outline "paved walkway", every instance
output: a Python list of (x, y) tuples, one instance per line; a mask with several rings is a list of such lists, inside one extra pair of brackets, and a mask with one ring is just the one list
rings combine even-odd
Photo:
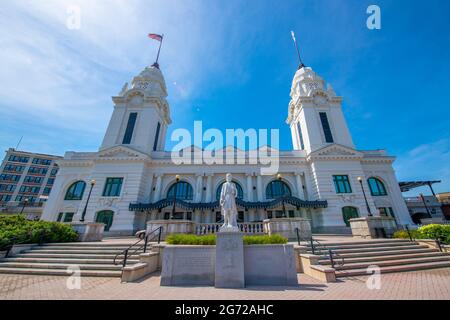
[(432, 270), (381, 275), (381, 289), (368, 289), (366, 282), (369, 277), (362, 277), (348, 278), (339, 282), (330, 284), (324, 284), (304, 275), (299, 276), (300, 287), (249, 287), (241, 290), (217, 289), (210, 287), (159, 287), (160, 277), (156, 275), (145, 279), (138, 283), (121, 284), (119, 278), (81, 278), (81, 289), (69, 290), (67, 286), (68, 278), (52, 276), (0, 275), (0, 299), (121, 299), (181, 299), (197, 300), (208, 299), (216, 299), (239, 300), (258, 299), (273, 300), (282, 299), (286, 300), (315, 299), (439, 299), (450, 300), (450, 268)]

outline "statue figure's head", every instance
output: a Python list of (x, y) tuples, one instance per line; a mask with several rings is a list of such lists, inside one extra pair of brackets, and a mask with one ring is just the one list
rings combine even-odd
[(226, 176), (226, 181), (228, 182), (232, 182), (232, 176), (229, 172)]

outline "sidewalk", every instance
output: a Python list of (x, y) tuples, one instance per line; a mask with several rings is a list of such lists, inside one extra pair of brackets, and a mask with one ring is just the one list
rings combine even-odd
[(299, 275), (299, 287), (249, 287), (237, 290), (223, 289), (216, 289), (212, 287), (159, 287), (160, 278), (158, 274), (136, 283), (122, 284), (118, 278), (81, 278), (81, 290), (69, 290), (66, 285), (68, 277), (13, 275), (0, 275), (0, 299), (121, 299), (183, 299), (190, 299), (194, 300), (211, 299), (241, 300), (256, 299), (274, 300), (335, 299), (430, 299), (434, 300), (441, 299), (450, 300), (450, 268), (432, 270), (381, 275), (381, 290), (369, 290), (366, 284), (368, 277), (362, 277), (348, 278), (336, 283), (326, 284), (320, 282), (305, 275)]

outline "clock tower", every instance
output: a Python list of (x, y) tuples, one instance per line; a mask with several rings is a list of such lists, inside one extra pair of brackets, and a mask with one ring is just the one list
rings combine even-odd
[(163, 75), (157, 66), (147, 67), (137, 76), (133, 78), (131, 85), (125, 84), (118, 96), (113, 97), (114, 109), (105, 135), (100, 150), (104, 150), (116, 146), (121, 145), (129, 147), (150, 155), (152, 152), (164, 150), (167, 127), (171, 123), (169, 106), (166, 99), (167, 95), (167, 91)]
[(342, 97), (337, 96), (330, 84), (326, 86), (325, 81), (320, 77), (309, 67), (302, 66), (296, 73), (293, 80), (291, 91), (291, 100), (289, 104), (287, 123), (290, 125), (294, 150), (305, 150), (308, 154), (325, 146), (335, 143), (354, 148), (354, 145), (342, 111)]

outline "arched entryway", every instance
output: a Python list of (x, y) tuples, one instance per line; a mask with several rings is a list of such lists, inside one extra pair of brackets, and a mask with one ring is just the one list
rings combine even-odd
[(342, 208), (343, 219), (347, 227), (350, 227), (350, 219), (357, 218), (359, 217), (358, 210), (356, 207), (347, 206)]
[(112, 225), (114, 216), (114, 212), (109, 210), (105, 210), (97, 213), (96, 220), (97, 223), (103, 223), (105, 224), (105, 228), (104, 231), (109, 231)]

